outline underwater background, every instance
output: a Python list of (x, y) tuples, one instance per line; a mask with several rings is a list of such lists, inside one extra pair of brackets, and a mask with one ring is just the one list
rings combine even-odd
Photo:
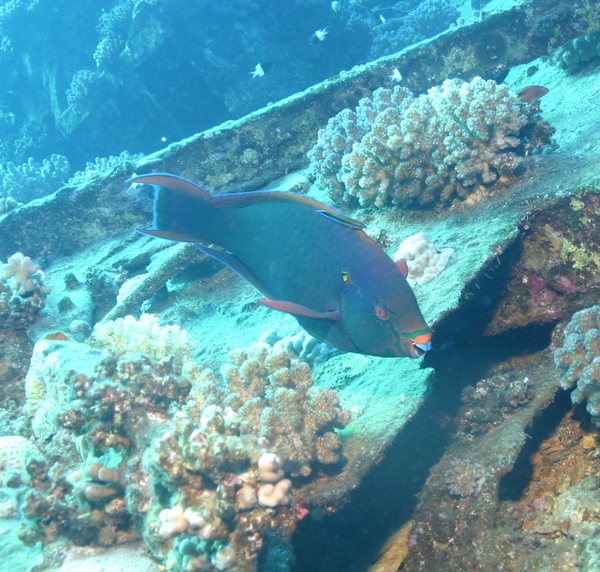
[(0, 509), (0, 569), (15, 572), (135, 571), (330, 572), (600, 570), (600, 226), (600, 114), (600, 4), (592, 0), (289, 1), (122, 0), (112, 1), (12, 0), (0, 3)]

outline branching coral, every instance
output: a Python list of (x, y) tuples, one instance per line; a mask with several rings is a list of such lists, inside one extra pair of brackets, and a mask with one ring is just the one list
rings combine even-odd
[(346, 189), (340, 177), (340, 173), (343, 158), (352, 152), (353, 145), (359, 143), (372, 129), (374, 121), (379, 114), (390, 108), (396, 109), (402, 107), (404, 100), (413, 100), (413, 95), (405, 88), (397, 87), (392, 90), (381, 88), (376, 90), (371, 98), (365, 98), (361, 99), (355, 111), (345, 109), (329, 120), (326, 128), (319, 131), (317, 144), (308, 152), (312, 170), (316, 177), (316, 186), (329, 190), (331, 196), (334, 200), (343, 198)]
[(96, 101), (97, 103), (105, 87), (105, 80), (103, 75), (90, 70), (79, 70), (74, 75), (66, 95), (67, 101), (71, 109), (78, 113), (82, 114), (89, 110)]
[(4, 266), (4, 274), (9, 284), (14, 291), (17, 291), (20, 296), (24, 296), (32, 293), (37, 289), (46, 294), (50, 293), (51, 287), (44, 285), (45, 277), (44, 272), (33, 262), (31, 258), (19, 252), (8, 258), (7, 262)]
[(41, 165), (30, 157), (27, 162), (18, 166), (11, 162), (7, 163), (5, 167), (0, 168), (1, 194), (5, 197), (10, 197), (15, 201), (25, 203), (37, 198), (49, 195), (58, 190), (64, 185), (70, 174), (71, 169), (68, 160), (62, 155), (53, 154), (49, 159), (44, 159)]
[[(247, 572), (256, 570), (258, 556), (267, 543), (288, 539), (297, 521), (292, 482), (287, 476), (309, 475), (315, 465), (338, 462), (342, 444), (334, 429), (346, 425), (350, 414), (340, 408), (335, 392), (314, 388), (309, 366), (266, 344), (258, 344), (246, 350), (233, 350), (222, 377), (190, 360), (192, 343), (186, 331), (171, 327), (161, 327), (153, 316), (138, 320), (121, 320), (99, 327), (93, 343), (105, 349), (69, 341), (42, 340), (36, 344), (26, 383), (28, 412), (35, 435), (44, 441), (46, 454), (54, 441), (64, 439), (76, 444), (67, 468), (55, 467), (41, 489), (34, 488), (27, 493), (25, 516), (33, 520), (40, 511), (63, 532), (80, 535), (68, 527), (76, 520), (81, 522), (81, 538), (85, 543), (95, 532), (107, 545), (126, 535), (134, 520), (143, 523), (144, 536), (155, 555), (171, 570), (232, 570)], [(37, 540), (41, 534), (32, 526), (31, 540)], [(141, 353), (123, 353), (146, 348), (153, 356)]]
[[(14, 26), (15, 23), (13, 18), (21, 14), (29, 12), (38, 4), (39, 0), (9, 0), (0, 5), (0, 29), (3, 36), (8, 36), (12, 31), (14, 34), (14, 27), (12, 30), (10, 25)], [(3, 42), (7, 43), (3, 47), (4, 51), (10, 49), (11, 45), (10, 41), (7, 37)]]
[(135, 164), (145, 155), (141, 154), (132, 154), (127, 151), (123, 151), (117, 156), (112, 155), (107, 158), (103, 157), (97, 158), (93, 162), (87, 161), (85, 170), (76, 172), (66, 183), (70, 186), (78, 186), (86, 184), (102, 176), (105, 176), (117, 169), (129, 170), (134, 162)]
[[(283, 477), (279, 459), (269, 451), (267, 442), (256, 435), (243, 432), (238, 418), (231, 409), (210, 405), (204, 411), (198, 425), (183, 411), (175, 418), (173, 427), (155, 442), (147, 457), (147, 463), (158, 490), (167, 490), (172, 494), (171, 505), (157, 513), (160, 523), (157, 533), (163, 539), (176, 539), (169, 556), (187, 570), (226, 570), (235, 562), (241, 571), (255, 570), (255, 561), (263, 546), (265, 534), (272, 531), (282, 535), (292, 530), (295, 518), (293, 510), (289, 506), (292, 502), (291, 482)], [(155, 503), (149, 517), (154, 518), (160, 506)]]
[(102, 70), (110, 66), (114, 61), (119, 52), (123, 49), (131, 21), (132, 13), (134, 4), (134, 0), (127, 0), (114, 6), (109, 10), (104, 12), (100, 17), (97, 29), (102, 39), (95, 50), (94, 59), (98, 68)]
[[(190, 382), (180, 375), (182, 365), (176, 372), (174, 366), (176, 359), (171, 355), (157, 361), (144, 354), (134, 354), (123, 356), (110, 349), (101, 351), (79, 343), (42, 340), (35, 345), (30, 367), (25, 380), (26, 402), (25, 410), (31, 418), (34, 434), (39, 438), (48, 438), (61, 427), (78, 429), (94, 421), (110, 424), (110, 432), (117, 433), (122, 430), (128, 414), (140, 406), (150, 411), (161, 411), (167, 409), (171, 404), (183, 401), (189, 392)], [(105, 440), (98, 435), (97, 441)], [(183, 359), (180, 353), (178, 361)]]
[(450, 203), (454, 198), (464, 199), (481, 188), (490, 186), (500, 179), (512, 176), (519, 172), (523, 161), (516, 153), (522, 144), (521, 132), (536, 121), (530, 108), (504, 85), (477, 78), (467, 83), (456, 80), (448, 80), (415, 99), (406, 89), (397, 87), (392, 90), (380, 88), (373, 95), (373, 103), (388, 101), (383, 110), (379, 104), (370, 106), (362, 100), (355, 112), (344, 112), (330, 120), (326, 128), (319, 131), (317, 145), (308, 153), (318, 186), (329, 190), (332, 199), (349, 201), (356, 197), (361, 205), (382, 206), (388, 202), (402, 206), (425, 206), (435, 202)]
[(459, 15), (458, 11), (452, 3), (447, 0), (424, 0), (413, 10), (401, 18), (390, 18), (382, 25), (375, 28), (376, 33), (370, 56), (376, 58), (399, 51), (405, 47), (431, 37), (445, 30), (456, 21)]
[[(23, 514), (31, 521), (27, 534), (31, 541), (40, 540), (39, 515), (43, 514), (52, 525), (79, 544), (94, 542), (109, 544), (132, 537), (131, 514), (139, 515), (141, 507), (132, 503), (132, 508), (127, 507), (126, 494), (139, 494), (130, 491), (129, 478), (141, 461), (141, 455), (151, 440), (153, 423), (164, 423), (172, 412), (185, 401), (192, 383), (180, 374), (182, 369), (195, 374), (197, 367), (181, 366), (176, 374), (173, 369), (175, 362), (183, 363), (188, 356), (183, 348), (176, 357), (171, 354), (155, 360), (144, 354), (121, 355), (112, 348), (97, 349), (85, 344), (67, 341), (42, 340), (35, 345), (30, 367), (25, 380), (26, 400), (25, 411), (30, 418), (33, 432), (40, 440), (47, 455), (60, 455), (60, 460), (48, 474), (43, 487), (30, 490), (24, 496)], [(144, 473), (138, 472), (136, 486), (142, 488)], [(71, 455), (64, 454), (70, 443)], [(82, 468), (81, 459), (86, 460)]]
[[(308, 475), (315, 463), (335, 463), (340, 457), (341, 443), (333, 428), (346, 425), (349, 414), (340, 408), (334, 392), (313, 387), (309, 366), (289, 357), (285, 350), (274, 351), (268, 344), (257, 344), (246, 350), (232, 350), (229, 364), (221, 369), (224, 385), (207, 369), (197, 378), (193, 392), (195, 396), (174, 419), (173, 426), (155, 444), (146, 461), (158, 487), (173, 492), (170, 504), (160, 512), (159, 534), (166, 538), (176, 538), (171, 555), (187, 570), (229, 569), (232, 557), (240, 570), (254, 570), (255, 562), (269, 531), (285, 536), (293, 529), (295, 514), (289, 507), (293, 504), (292, 482), (284, 477), (286, 473)], [(197, 421), (194, 400), (205, 404)]]
[(290, 358), (285, 350), (274, 351), (267, 344), (258, 344), (249, 348), (248, 352), (234, 351), (230, 353), (231, 364), (223, 367), (222, 372), (229, 391), (224, 403), (239, 411), (241, 422), (247, 431), (267, 439), (270, 447), (281, 459), (283, 469), (294, 475), (309, 475), (314, 462), (329, 464), (338, 462), (341, 449), (340, 438), (332, 429), (345, 426), (349, 420), (349, 413), (339, 407), (339, 400), (333, 391), (314, 387), (310, 367), (306, 364)]
[[(192, 350), (197, 346), (187, 331), (177, 326), (161, 326), (155, 316), (143, 314), (139, 320), (130, 316), (96, 325), (90, 344), (106, 348), (102, 352), (87, 345), (67, 344), (49, 351), (44, 349), (43, 342), (36, 344), (36, 349), (42, 356), (47, 353), (50, 360), (62, 359), (66, 363), (79, 363), (78, 374), (74, 379), (72, 372), (67, 372), (67, 383), (53, 377), (52, 387), (66, 395), (56, 401), (78, 397), (82, 403), (92, 407), (94, 419), (108, 420), (119, 427), (129, 411), (139, 406), (147, 410), (164, 411), (174, 404), (183, 403), (190, 390), (191, 384), (185, 372), (195, 374), (197, 367), (192, 361)], [(45, 365), (45, 358), (39, 365), (37, 359), (32, 359), (31, 376), (54, 376), (55, 371)], [(45, 407), (44, 411), (51, 411), (54, 407)]]
[(0, 266), (0, 327), (15, 329), (22, 329), (33, 323), (45, 305), (44, 300), (51, 291), (51, 287), (45, 283), (45, 276), (43, 272), (30, 258), (21, 253), (17, 253), (8, 258), (7, 264)]
[(600, 306), (593, 306), (575, 313), (564, 331), (564, 346), (555, 351), (554, 356), (555, 363), (562, 373), (560, 380), (560, 384), (563, 389), (568, 389), (576, 385), (575, 389), (571, 394), (571, 400), (575, 403), (581, 403), (587, 400), (587, 409), (596, 425), (600, 426)]

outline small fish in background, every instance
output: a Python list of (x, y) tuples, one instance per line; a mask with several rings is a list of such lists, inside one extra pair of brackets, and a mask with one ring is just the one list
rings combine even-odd
[(311, 37), (311, 43), (316, 44), (324, 41), (325, 38), (329, 32), (327, 27), (325, 27), (325, 28), (317, 30)]
[(263, 77), (266, 74), (270, 72), (273, 66), (273, 62), (262, 62), (257, 64), (254, 70), (248, 73), (252, 74), (252, 79), (259, 77)]
[(392, 81), (398, 82), (402, 81), (403, 77), (401, 73), (398, 68), (394, 68), (393, 72), (390, 74), (389, 79)]
[(337, 13), (341, 12), (342, 8), (342, 3), (339, 1), (336, 0), (331, 2), (331, 7), (333, 11)]
[(381, 13), (379, 16), (382, 23), (383, 24), (385, 24), (386, 23), (386, 19)]
[(538, 100), (549, 92), (549, 89), (543, 86), (536, 85), (532, 85), (523, 88), (518, 91), (517, 95), (520, 100), (524, 102), (530, 102)]
[(252, 71), (248, 73), (252, 74), (252, 79), (254, 79), (258, 77), (262, 77), (266, 74), (265, 73), (261, 64), (259, 63), (258, 63), (253, 71)]

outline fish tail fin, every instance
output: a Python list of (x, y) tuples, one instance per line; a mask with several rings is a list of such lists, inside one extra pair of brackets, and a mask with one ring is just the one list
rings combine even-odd
[(132, 178), (127, 183), (147, 184), (152, 185), (155, 189), (152, 226), (147, 229), (137, 229), (141, 233), (172, 240), (187, 242), (198, 242), (206, 238), (201, 224), (211, 217), (209, 212), (214, 210), (208, 202), (212, 196), (189, 180), (171, 174), (150, 174)]

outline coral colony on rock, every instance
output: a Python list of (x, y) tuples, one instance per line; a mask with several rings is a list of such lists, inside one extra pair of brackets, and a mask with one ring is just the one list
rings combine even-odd
[[(254, 569), (257, 557), (270, 536), (290, 537), (296, 522), (292, 483), (286, 476), (309, 476), (315, 466), (338, 463), (343, 445), (334, 430), (348, 425), (350, 413), (342, 409), (333, 390), (314, 388), (309, 365), (290, 358), (286, 350), (275, 351), (267, 344), (253, 345), (248, 351), (232, 350), (229, 363), (218, 374), (192, 360), (195, 345), (184, 329), (159, 325), (155, 317), (144, 314), (138, 322), (131, 317), (97, 325), (89, 345), (59, 340), (42, 340), (36, 344), (26, 380), (26, 405), (35, 436), (61, 443), (78, 433), (72, 445), (79, 454), (79, 461), (50, 469), (49, 460), (40, 463), (40, 472), (47, 471), (37, 488), (26, 493), (28, 514), (33, 517), (42, 507), (50, 520), (60, 519), (60, 532), (77, 544), (95, 543), (106, 545), (133, 537), (135, 524), (154, 553), (172, 569)], [(26, 535), (31, 543), (45, 534), (44, 524), (33, 519)]]
[(468, 83), (450, 80), (415, 99), (411, 92), (402, 87), (376, 89), (371, 98), (361, 99), (355, 111), (344, 110), (330, 120), (326, 128), (319, 131), (318, 142), (309, 154), (317, 185), (328, 190), (332, 200), (348, 200), (355, 196), (362, 206), (374, 205), (381, 207), (389, 200), (398, 206), (427, 205), (435, 201), (450, 203), (455, 197), (472, 200), (496, 182), (506, 181), (519, 172), (522, 162), (515, 150), (529, 138), (530, 152), (549, 144), (549, 128), (535, 117), (531, 108), (522, 102), (506, 86), (476, 78)]
[(54, 0), (11, 0), (0, 5), (0, 127), (0, 490), (0, 568), (16, 572), (141, 571), (196, 572), (355, 572), (501, 570), (600, 570), (600, 280), (600, 201), (597, 93), (600, 77), (600, 9), (594, 0), (491, 0), (325, 1), (185, 2), (181, 0), (96, 0), (80, 5)]

